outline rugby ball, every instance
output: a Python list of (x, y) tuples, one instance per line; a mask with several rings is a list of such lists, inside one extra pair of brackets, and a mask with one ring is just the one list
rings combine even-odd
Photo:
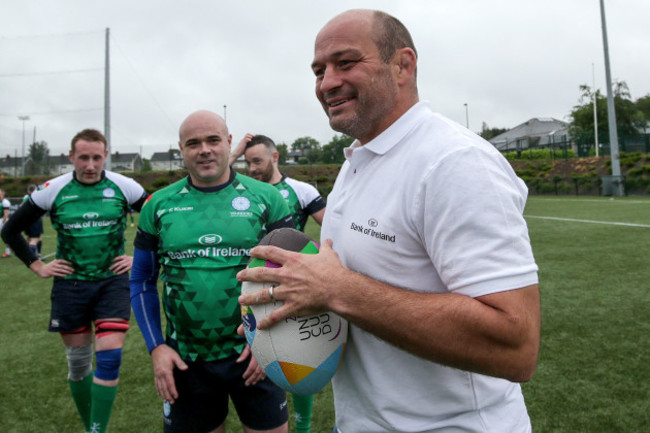
[[(310, 316), (289, 317), (266, 330), (257, 330), (257, 323), (282, 304), (280, 300), (264, 304), (240, 307), (246, 338), (253, 354), (261, 368), (263, 368), (268, 378), (285, 391), (298, 395), (310, 395), (319, 391), (329, 383), (335, 373), (344, 353), (347, 337), (348, 324), (346, 320), (331, 312)], [(281, 228), (270, 232), (260, 241), (259, 245), (271, 245), (293, 251), (309, 254), (318, 254), (319, 246), (303, 233), (292, 228)], [(270, 288), (273, 284), (244, 281), (241, 286), (242, 295)], [(281, 267), (274, 263), (253, 257), (249, 262), (248, 267)]]

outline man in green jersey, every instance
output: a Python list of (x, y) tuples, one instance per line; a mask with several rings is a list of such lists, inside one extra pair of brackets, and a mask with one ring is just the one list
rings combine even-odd
[[(10, 201), (6, 198), (5, 199), (5, 194), (4, 190), (0, 189), (0, 201), (2, 205), (2, 213), (0, 217), (0, 228), (2, 228), (8, 219), (10, 215), (10, 211), (11, 205)], [(5, 258), (10, 257), (11, 253), (11, 250), (8, 245), (5, 247), (5, 251), (2, 257)]]
[[(256, 179), (273, 185), (285, 199), (294, 217), (294, 222), (298, 230), (304, 231), (307, 219), (311, 215), (320, 226), (327, 206), (316, 188), (312, 185), (283, 175), (278, 168), (279, 153), (273, 140), (265, 135), (255, 135), (248, 133), (239, 143), (230, 156), (230, 161), (233, 162), (243, 154), (245, 158), (250, 176)], [(309, 433), (311, 424), (313, 401), (313, 396), (292, 395), (295, 412), (296, 428), (297, 433)]]
[(265, 135), (253, 135), (248, 133), (240, 142), (230, 156), (231, 163), (243, 154), (247, 163), (249, 175), (258, 180), (274, 185), (286, 200), (289, 207), (294, 216), (294, 222), (298, 230), (304, 231), (307, 219), (311, 215), (317, 223), (321, 224), (325, 212), (326, 204), (319, 192), (313, 185), (283, 175), (278, 168), (279, 153), (273, 140)]
[[(134, 263), (131, 278), (131, 299), (133, 310), (152, 358), (156, 388), (164, 403), (164, 431), (191, 433), (224, 432), (228, 408), (228, 397), (232, 399), (245, 432), (287, 433), (286, 394), (266, 378), (252, 356), (244, 338), (236, 333), (242, 317), (237, 299), (241, 289), (235, 275), (245, 267), (250, 257), (249, 252), (265, 234), (276, 228), (294, 226), (289, 209), (282, 197), (272, 186), (237, 173), (229, 165), (231, 138), (224, 120), (213, 112), (202, 110), (188, 116), (179, 129), (179, 145), (189, 176), (151, 195), (141, 213), (135, 243)], [(162, 301), (167, 321), (166, 338), (162, 335), (158, 293), (156, 286), (161, 264), (164, 285)]]
[[(12, 216), (2, 230), (2, 237), (24, 263), (37, 275), (44, 278), (54, 277), (52, 292), (52, 306), (49, 331), (60, 333), (67, 350), (70, 389), (87, 432), (98, 433), (106, 431), (116, 394), (125, 333), (129, 328), (130, 311), (128, 273), (132, 264), (132, 258), (124, 254), (126, 216), (128, 206), (139, 211), (147, 196), (145, 190), (132, 179), (102, 168), (108, 154), (105, 137), (97, 130), (87, 129), (80, 132), (72, 139), (69, 156), (75, 170), (42, 184)], [(36, 251), (32, 250), (21, 233), (46, 213), (50, 213), (52, 225), (57, 234), (57, 246), (56, 259), (46, 264), (38, 258)], [(95, 333), (95, 371), (92, 375), (93, 350), (92, 345), (93, 324)]]
[[(42, 243), (43, 225), (42, 218), (39, 218), (36, 222), (32, 223), (25, 232), (30, 249), (40, 258), (42, 249)], [(22, 204), (28, 201), (31, 194), (37, 189), (37, 185), (34, 184), (30, 184), (27, 189), (27, 194), (24, 196)]]

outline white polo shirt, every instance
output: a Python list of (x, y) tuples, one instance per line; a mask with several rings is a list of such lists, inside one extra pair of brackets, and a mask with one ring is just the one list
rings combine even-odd
[[(333, 247), (350, 269), (391, 285), (421, 292), (456, 293), (474, 297), (536, 284), (538, 280), (526, 224), (522, 215), (527, 195), (525, 184), (515, 174), (510, 165), (492, 145), (459, 125), (431, 111), (427, 102), (419, 102), (376, 139), (361, 147), (357, 141), (346, 151), (346, 159), (328, 199), (321, 237), (333, 239)], [(337, 426), (342, 433), (373, 432), (431, 432), (452, 429), (469, 432), (529, 432), (530, 424), (520, 386), (509, 381), (447, 367), (409, 354), (350, 324), (348, 347), (333, 381)]]

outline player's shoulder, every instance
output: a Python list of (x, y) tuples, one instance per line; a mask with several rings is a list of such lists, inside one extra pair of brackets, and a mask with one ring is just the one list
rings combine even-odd
[(32, 197), (40, 195), (47, 195), (52, 196), (56, 195), (59, 191), (67, 185), (73, 182), (74, 179), (73, 172), (69, 172), (56, 177), (46, 181), (39, 185), (36, 190), (32, 193)]
[(152, 193), (147, 200), (147, 202), (158, 202), (165, 201), (180, 194), (184, 195), (185, 193), (189, 193), (189, 187), (186, 176), (185, 178), (175, 182)]
[(137, 187), (141, 188), (141, 186), (136, 180), (132, 178), (116, 172), (105, 170), (104, 174), (107, 179), (117, 185), (121, 188), (130, 188)]
[(254, 193), (271, 194), (277, 193), (276, 189), (271, 185), (265, 182), (260, 181), (248, 176), (244, 175), (240, 173), (236, 173), (235, 178), (235, 182), (241, 185), (245, 188)]
[(286, 184), (295, 190), (300, 190), (317, 191), (317, 190), (312, 184), (302, 181), (289, 177), (285, 177), (283, 180)]
[(31, 197), (32, 202), (42, 209), (50, 209), (60, 192), (69, 185), (73, 184), (74, 177), (73, 172), (69, 172), (46, 181), (38, 186), (36, 190), (32, 192)]

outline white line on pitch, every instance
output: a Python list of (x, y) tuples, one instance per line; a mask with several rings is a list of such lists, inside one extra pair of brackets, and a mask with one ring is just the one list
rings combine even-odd
[(603, 198), (604, 199), (589, 199), (557, 198), (543, 198), (534, 196), (530, 196), (528, 200), (542, 201), (546, 201), (569, 202), (567, 201), (576, 202), (584, 202), (601, 203), (614, 202), (617, 204), (650, 204), (650, 200), (619, 200)]
[(650, 228), (650, 225), (646, 224), (639, 224), (629, 223), (615, 222), (599, 221), (593, 220), (573, 219), (569, 218), (549, 217), (545, 216), (523, 215), (527, 218), (531, 218), (562, 221), (574, 222), (589, 223), (598, 224), (613, 225), (635, 227), (639, 227)]

